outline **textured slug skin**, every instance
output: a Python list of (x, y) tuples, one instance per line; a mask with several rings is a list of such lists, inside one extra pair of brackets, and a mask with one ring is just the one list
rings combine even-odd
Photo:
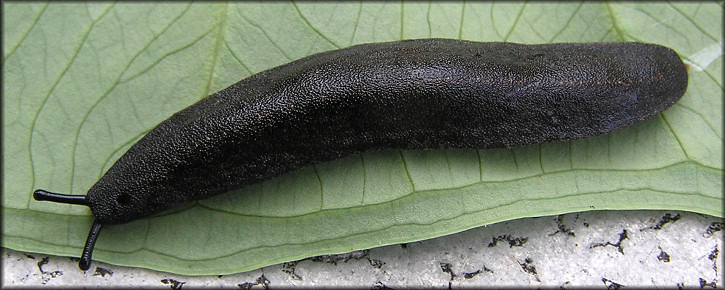
[(688, 82), (685, 66), (673, 50), (658, 45), (635, 43), (603, 43), (524, 45), (507, 43), (482, 43), (454, 40), (429, 39), (367, 44), (316, 54), (249, 77), (179, 112), (160, 124), (129, 149), (88, 192), (87, 200), (98, 222), (105, 224), (118, 224), (149, 216), (184, 202), (202, 199), (257, 182), (312, 164), (368, 150), (389, 148), (418, 149), (515, 147), (560, 140), (570, 140), (603, 134), (652, 117), (675, 103), (684, 93)]

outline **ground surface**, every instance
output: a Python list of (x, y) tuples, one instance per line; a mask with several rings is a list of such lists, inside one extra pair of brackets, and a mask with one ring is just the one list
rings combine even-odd
[(477, 228), (445, 237), (354, 252), (347, 254), (315, 257), (267, 267), (250, 272), (219, 276), (186, 276), (135, 268), (116, 266), (96, 261), (88, 271), (82, 272), (71, 258), (13, 251), (3, 248), (3, 287), (51, 285), (98, 286), (151, 286), (176, 289), (204, 287), (219, 287), (247, 289), (336, 286), (350, 286), (381, 289), (420, 286), (435, 288), (452, 288), (503, 285), (551, 286), (555, 287), (594, 286), (601, 288), (617, 288), (621, 286), (690, 287), (722, 287), (723, 261), (723, 219), (686, 212), (668, 211), (595, 211), (545, 217), (520, 219)]

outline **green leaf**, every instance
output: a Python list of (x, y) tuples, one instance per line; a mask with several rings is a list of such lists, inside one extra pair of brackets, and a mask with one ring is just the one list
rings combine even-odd
[(480, 150), (412, 151), (389, 150), (365, 153), (302, 169), (278, 178), (166, 212), (159, 216), (105, 229), (97, 243), (94, 258), (111, 263), (186, 274), (220, 274), (244, 271), (300, 258), (430, 238), (508, 219), (599, 209), (677, 209), (723, 217), (722, 174), (722, 3), (477, 3), (376, 2), (366, 3), (197, 3), (8, 3), (3, 4), (3, 246), (12, 249), (78, 257), (93, 218), (86, 207), (33, 201), (31, 192), (37, 188), (82, 195), (140, 136), (177, 111), (252, 74), (316, 53), (362, 43), (429, 37), (528, 43), (607, 41), (653, 42), (674, 48), (689, 65), (690, 82), (686, 95), (672, 108), (650, 120), (611, 134), (589, 139), (512, 149)]

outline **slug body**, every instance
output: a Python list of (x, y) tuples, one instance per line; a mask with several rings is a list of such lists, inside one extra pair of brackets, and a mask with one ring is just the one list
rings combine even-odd
[(129, 149), (88, 192), (83, 201), (91, 208), (98, 224), (118, 224), (149, 216), (182, 203), (206, 198), (313, 164), (368, 150), (391, 148), (408, 149), (480, 148), (517, 147), (559, 140), (571, 140), (603, 134), (652, 117), (674, 104), (685, 92), (688, 80), (685, 66), (675, 52), (659, 45), (636, 43), (601, 43), (526, 45), (507, 43), (485, 43), (438, 39), (424, 39), (359, 45), (313, 55), (254, 75), (210, 96), (179, 112), (160, 124)]

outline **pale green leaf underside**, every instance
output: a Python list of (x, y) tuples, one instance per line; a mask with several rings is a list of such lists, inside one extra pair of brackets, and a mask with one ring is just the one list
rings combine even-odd
[(572, 142), (553, 143), (508, 150), (385, 151), (369, 152), (306, 168), (269, 181), (179, 208), (156, 217), (104, 229), (93, 257), (103, 261), (187, 274), (225, 274), (320, 254), (334, 253), (430, 238), (508, 219), (598, 209), (677, 209), (722, 216), (722, 8), (719, 3), (644, 3), (640, 4), (574, 3), (357, 3), (183, 4), (100, 3), (88, 4), (5, 3), (3, 9), (3, 246), (19, 250), (78, 257), (93, 218), (86, 207), (34, 202), (30, 195), (35, 188), (82, 195), (133, 142), (173, 113), (249, 75), (318, 52), (371, 42), (433, 37), (528, 43), (607, 41), (655, 42), (675, 49), (690, 67), (688, 92), (675, 106), (653, 119), (611, 134)]

